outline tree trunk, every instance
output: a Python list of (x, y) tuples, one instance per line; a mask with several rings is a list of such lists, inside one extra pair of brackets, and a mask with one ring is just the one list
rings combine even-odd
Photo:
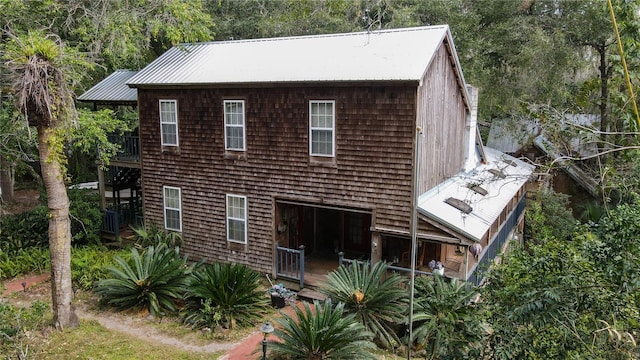
[(3, 202), (9, 202), (13, 201), (14, 193), (14, 172), (12, 164), (3, 156), (0, 155), (0, 197)]
[(609, 137), (603, 133), (611, 131), (611, 129), (608, 118), (608, 101), (609, 97), (608, 80), (609, 74), (607, 69), (606, 54), (606, 44), (604, 43), (596, 48), (599, 54), (600, 87), (600, 102), (599, 106), (600, 114), (600, 131), (604, 134), (601, 134), (601, 143), (598, 144), (601, 152), (606, 145)]
[(61, 329), (78, 326), (78, 320), (72, 305), (71, 258), (71, 239), (69, 209), (69, 203), (60, 162), (52, 153), (53, 149), (51, 142), (54, 130), (43, 126), (38, 126), (38, 133), (40, 160), (43, 180), (48, 198), (49, 217), (49, 243), (51, 262), (51, 277), (53, 321), (56, 328)]

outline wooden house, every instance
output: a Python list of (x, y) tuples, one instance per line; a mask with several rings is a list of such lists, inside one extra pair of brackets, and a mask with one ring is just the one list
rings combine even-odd
[(522, 222), (524, 205), (524, 184), (533, 168), (519, 160), (484, 147), (476, 127), (477, 90), (466, 85), (449, 29), (446, 25), (355, 33), (187, 44), (174, 47), (129, 79), (127, 84), (138, 91), (144, 220), (183, 234), (183, 252), (193, 259), (246, 264), (259, 271), (304, 282), (303, 276), (337, 267), (339, 259), (384, 260), (401, 270), (409, 266), (413, 211), (418, 211), (416, 264), (428, 274), (431, 260), (442, 262), (446, 275), (479, 282), (481, 265), (492, 260)]

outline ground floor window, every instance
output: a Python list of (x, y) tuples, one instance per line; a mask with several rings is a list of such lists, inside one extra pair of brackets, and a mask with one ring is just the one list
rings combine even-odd
[(245, 196), (227, 194), (226, 199), (227, 234), (227, 240), (231, 242), (243, 243), (247, 243), (247, 200)]
[(176, 187), (165, 186), (163, 187), (164, 199), (164, 211), (165, 229), (180, 232), (181, 230), (181, 189)]

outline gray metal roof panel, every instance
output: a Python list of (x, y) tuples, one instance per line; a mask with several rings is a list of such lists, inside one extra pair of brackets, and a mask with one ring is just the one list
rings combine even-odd
[[(494, 149), (485, 147), (486, 163), (480, 165), (468, 173), (461, 173), (428, 191), (420, 196), (418, 202), (418, 210), (426, 216), (451, 229), (476, 241), (480, 241), (513, 197), (526, 182), (534, 170), (533, 166)], [(444, 202), (449, 197), (459, 199), (470, 205), (473, 209), (468, 215)], [(487, 195), (479, 194), (471, 189), (469, 185), (480, 185), (487, 191)], [(504, 178), (497, 177), (488, 171), (492, 169), (499, 170), (505, 174)]]
[(450, 36), (447, 25), (351, 33), (308, 36), (185, 44), (174, 47), (147, 66), (127, 82), (131, 86), (222, 84), (281, 83), (371, 81), (420, 81), (433, 56), (445, 37)]
[(93, 102), (137, 102), (137, 89), (131, 88), (126, 84), (129, 79), (137, 73), (137, 71), (125, 70), (117, 70), (84, 93), (76, 99), (80, 101)]

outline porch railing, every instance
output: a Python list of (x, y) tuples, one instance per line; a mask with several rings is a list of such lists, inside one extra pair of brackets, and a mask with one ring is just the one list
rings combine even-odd
[(492, 240), (489, 246), (485, 251), (480, 260), (469, 276), (468, 281), (471, 282), (477, 286), (482, 282), (492, 262), (506, 243), (511, 232), (517, 225), (518, 221), (524, 210), (526, 205), (526, 200), (525, 196), (522, 196), (515, 208), (511, 213), (499, 231)]
[[(362, 264), (365, 263), (371, 265), (370, 261), (364, 261), (353, 259), (348, 259), (344, 257), (344, 253), (340, 251), (338, 261), (340, 266), (346, 264), (350, 265), (354, 263)], [(411, 274), (411, 269), (407, 268), (399, 267), (391, 265), (388, 265), (387, 270), (393, 273), (399, 273), (400, 275), (407, 276)], [(421, 271), (416, 269), (415, 271), (415, 275), (420, 276), (431, 276), (434, 275), (430, 272)]]
[(120, 145), (120, 149), (114, 158), (118, 160), (131, 161), (139, 161), (140, 156), (139, 137), (131, 135), (120, 136), (114, 135), (110, 135), (108, 138), (111, 143)]
[(101, 231), (105, 233), (114, 235), (117, 238), (119, 234), (120, 225), (118, 213), (116, 211), (108, 210), (104, 210), (103, 214), (101, 226)]
[(119, 236), (120, 229), (122, 225), (130, 225), (141, 226), (142, 222), (141, 205), (139, 201), (136, 201), (131, 203), (123, 203), (112, 207), (104, 211), (101, 226), (101, 231), (105, 233), (114, 235), (117, 239)]
[(304, 286), (304, 246), (300, 246), (299, 250), (283, 247), (276, 246), (276, 277), (299, 281), (301, 290)]

